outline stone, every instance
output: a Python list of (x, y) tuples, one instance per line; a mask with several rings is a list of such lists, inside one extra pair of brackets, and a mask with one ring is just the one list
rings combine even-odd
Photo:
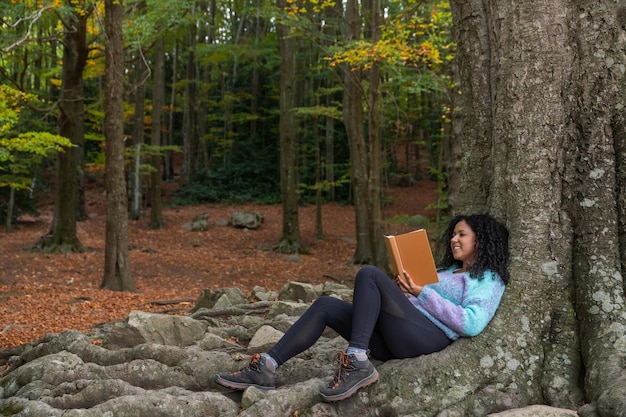
[(277, 343), (284, 334), (281, 332), (268, 325), (264, 325), (256, 332), (250, 341), (248, 345), (248, 353), (262, 353), (266, 352)]
[(236, 211), (231, 214), (230, 220), (230, 224), (234, 227), (238, 228), (253, 229), (258, 229), (262, 224), (264, 220), (262, 215), (256, 212), (246, 211)]
[(192, 221), (187, 223), (183, 225), (183, 228), (188, 231), (207, 231), (209, 224), (209, 213), (201, 213), (193, 218)]

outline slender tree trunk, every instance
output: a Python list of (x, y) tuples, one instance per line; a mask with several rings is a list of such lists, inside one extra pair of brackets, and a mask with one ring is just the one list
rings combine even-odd
[[(177, 88), (178, 76), (178, 65), (177, 65), (179, 54), (179, 44), (177, 39), (174, 45), (172, 63), (173, 61), (172, 69), (171, 90), (168, 117), (168, 125), (167, 145), (174, 145), (175, 141), (175, 135), (174, 116), (176, 113), (176, 97), (178, 92)], [(173, 179), (175, 174), (174, 160), (173, 151), (164, 151), (164, 178), (168, 180)]]
[[(289, 27), (280, 23), (278, 27), (281, 60), (280, 83), (280, 178), (283, 213), (283, 227), (282, 236), (279, 246), (279, 251), (283, 253), (302, 253), (306, 251), (300, 235), (299, 224), (298, 202), (299, 198), (297, 167), (298, 141), (297, 128), (293, 111), (296, 105), (295, 99), (296, 95), (295, 75), (296, 67), (296, 43), (294, 38), (289, 35)], [(286, 1), (279, 0), (277, 4), (281, 11), (286, 7)]]
[[(367, 202), (368, 196), (367, 178), (368, 174), (367, 163), (367, 146), (365, 137), (363, 108), (362, 70), (358, 68), (353, 68), (346, 65), (344, 69), (343, 116), (350, 147), (351, 175), (353, 190), (356, 225), (357, 246), (352, 261), (356, 264), (370, 263), (373, 258), (373, 248), (371, 244), (370, 227), (370, 221)], [(348, 42), (360, 39), (361, 33), (361, 21), (359, 13), (359, 3), (355, 0), (348, 0), (346, 4), (346, 41)]]
[(189, 42), (187, 55), (186, 69), (185, 100), (185, 106), (183, 116), (183, 132), (184, 154), (184, 167), (183, 171), (191, 181), (195, 178), (197, 140), (195, 127), (196, 125), (196, 103), (197, 99), (196, 82), (197, 75), (196, 73), (195, 52), (196, 34), (195, 36), (196, 27), (192, 26), (187, 37)]
[(124, 113), (123, 109), (124, 81), (124, 75), (122, 29), (123, 7), (121, 2), (117, 0), (105, 0), (105, 33), (107, 41), (105, 45), (106, 58), (105, 107), (105, 139), (106, 165), (105, 186), (107, 194), (106, 206), (107, 210), (105, 246), (105, 261), (102, 288), (118, 291), (134, 291), (135, 287), (130, 274), (128, 247), (128, 204), (124, 171)]
[(5, 223), (6, 231), (8, 232), (12, 232), (13, 230), (13, 225), (12, 221), (13, 211), (15, 203), (15, 190), (13, 187), (9, 187), (9, 200), (7, 204), (6, 213), (6, 219)]
[(84, 120), (83, 71), (86, 64), (88, 50), (86, 43), (87, 22), (88, 14), (74, 13), (67, 16), (63, 22), (65, 30), (63, 41), (63, 62), (61, 78), (61, 88), (59, 100), (59, 116), (57, 121), (58, 133), (72, 141), (73, 147), (57, 154), (55, 205), (51, 233), (41, 238), (38, 244), (44, 251), (65, 253), (70, 252), (82, 252), (84, 249), (77, 236), (77, 204), (78, 184), (77, 179), (80, 174), (81, 159), (84, 143)]
[(145, 109), (147, 69), (142, 51), (139, 50), (137, 61), (135, 78), (136, 80), (136, 86), (134, 98), (135, 106), (132, 141), (133, 151), (130, 174), (130, 193), (131, 209), (128, 217), (133, 220), (137, 220), (141, 218), (143, 214), (143, 190), (142, 192), (143, 179), (141, 172), (142, 157), (144, 140), (144, 117)]
[[(368, 165), (367, 186), (367, 207), (369, 220), (368, 224), (370, 243), (372, 250), (372, 263), (383, 268), (387, 266), (387, 252), (383, 237), (384, 232), (382, 210), (381, 162), (383, 157), (380, 136), (380, 126), (379, 119), (382, 115), (380, 103), (380, 94), (379, 87), (381, 82), (380, 67), (379, 62), (374, 62), (368, 74), (368, 88), (366, 97), (368, 109), (368, 127), (367, 160)], [(381, 39), (382, 11), (380, 0), (371, 0), (371, 7), (369, 15), (371, 20), (367, 23), (371, 33), (370, 37), (373, 44)]]
[[(154, 59), (153, 82), (153, 101), (152, 114), (151, 145), (154, 153), (161, 145), (162, 109), (164, 102), (164, 44), (162, 36), (155, 42)], [(162, 161), (162, 157), (159, 153), (151, 157), (153, 169), (150, 176), (151, 182), (150, 194), (151, 210), (150, 228), (157, 229), (163, 226), (161, 189)]]

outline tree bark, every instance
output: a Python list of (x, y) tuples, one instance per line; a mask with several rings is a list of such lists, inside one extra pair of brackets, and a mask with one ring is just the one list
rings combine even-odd
[(197, 86), (196, 81), (197, 77), (195, 57), (196, 33), (195, 25), (190, 25), (189, 32), (187, 36), (188, 41), (187, 50), (186, 72), (185, 76), (187, 81), (185, 84), (184, 93), (183, 130), (183, 141), (184, 161), (183, 172), (191, 182), (197, 176), (196, 169), (196, 160), (195, 150), (197, 149), (196, 120)]
[(105, 187), (107, 195), (106, 202), (107, 213), (106, 224), (104, 277), (102, 284), (102, 288), (118, 291), (135, 291), (134, 283), (131, 279), (128, 250), (128, 204), (124, 171), (125, 164), (124, 157), (124, 114), (123, 110), (124, 76), (122, 30), (123, 7), (121, 2), (117, 0), (106, 0), (105, 5), (106, 62), (105, 91), (105, 134), (106, 148)]
[[(478, 402), (492, 411), (507, 408), (506, 403), (516, 406), (538, 403), (577, 409), (582, 402), (581, 416), (623, 416), (626, 409), (625, 338), (624, 281), (624, 164), (625, 127), (623, 106), (626, 101), (624, 85), (626, 8), (612, 1), (596, 1), (586, 4), (564, 0), (486, 2), (471, 0), (452, 1), (461, 95), (461, 176), (454, 212), (488, 212), (506, 221), (511, 233), (512, 279), (494, 323), (483, 334), (465, 346), (462, 363), (469, 365), (467, 358), (491, 365), (474, 382), (472, 403), (461, 401), (449, 409), (470, 411)], [(490, 351), (485, 338), (498, 342)], [(503, 371), (496, 379), (490, 370), (498, 368)]]
[(129, 177), (131, 209), (129, 213), (129, 218), (133, 220), (137, 220), (141, 218), (143, 214), (143, 179), (141, 166), (143, 161), (144, 129), (144, 119), (146, 91), (145, 85), (148, 72), (142, 50), (139, 48), (138, 53), (135, 76), (136, 82), (134, 98), (133, 134), (132, 137), (133, 155)]
[[(296, 54), (296, 41), (289, 33), (289, 27), (280, 23), (278, 27), (281, 60), (280, 71), (280, 167), (280, 178), (283, 214), (283, 226), (282, 237), (278, 247), (280, 253), (305, 253), (306, 251), (300, 235), (298, 210), (299, 194), (299, 188), (297, 168), (298, 143), (297, 128), (294, 113), (296, 105), (296, 89), (295, 80), (296, 64), (295, 60)], [(287, 3), (283, 0), (279, 0), (277, 4), (281, 12), (285, 9)]]
[[(363, 71), (359, 68), (354, 68), (346, 64), (344, 68), (343, 107), (343, 118), (350, 150), (351, 177), (353, 188), (353, 193), (355, 212), (357, 244), (352, 262), (356, 264), (362, 264), (369, 263), (372, 259), (373, 255), (369, 230), (369, 220), (367, 206), (367, 171), (366, 154), (367, 150), (365, 141), (364, 120), (362, 101), (363, 93), (361, 82)], [(345, 18), (346, 22), (346, 42), (360, 39), (361, 33), (361, 23), (359, 13), (359, 3), (355, 0), (349, 0), (346, 4)]]
[[(380, 120), (382, 112), (380, 101), (380, 93), (379, 88), (381, 81), (380, 62), (373, 62), (372, 66), (368, 73), (368, 86), (366, 98), (368, 114), (367, 169), (367, 194), (368, 226), (370, 243), (372, 250), (372, 263), (384, 268), (387, 264), (387, 252), (383, 237), (384, 231), (381, 201), (382, 197), (381, 175), (382, 169), (381, 165), (383, 160), (382, 147), (380, 136)], [(380, 0), (368, 0), (369, 9), (367, 24), (370, 39), (373, 44), (381, 40), (382, 9)]]
[(83, 71), (85, 67), (88, 53), (86, 41), (88, 13), (72, 13), (63, 20), (64, 31), (63, 44), (63, 62), (61, 78), (61, 90), (58, 104), (59, 114), (57, 122), (58, 134), (67, 138), (72, 142), (73, 146), (64, 152), (59, 152), (57, 158), (54, 215), (50, 234), (42, 237), (38, 244), (45, 251), (63, 253), (85, 251), (77, 236), (78, 178), (84, 144), (84, 114)]
[(151, 205), (150, 216), (150, 228), (157, 229), (163, 227), (161, 188), (162, 162), (162, 155), (157, 151), (161, 145), (162, 109), (164, 102), (164, 95), (165, 91), (164, 80), (164, 41), (162, 36), (155, 42), (154, 57), (153, 82), (151, 140), (151, 144), (153, 155), (151, 159), (152, 169), (150, 177), (150, 201)]

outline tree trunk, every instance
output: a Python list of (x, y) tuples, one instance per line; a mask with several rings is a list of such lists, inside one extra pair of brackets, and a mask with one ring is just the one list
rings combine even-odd
[[(282, 253), (302, 253), (306, 251), (300, 235), (298, 210), (299, 188), (297, 169), (298, 139), (297, 134), (297, 128), (294, 115), (296, 91), (295, 81), (296, 77), (296, 41), (289, 33), (289, 27), (280, 23), (278, 27), (281, 60), (280, 71), (280, 119), (279, 123), (280, 149), (280, 178), (283, 214), (283, 227), (282, 236), (278, 250)], [(277, 4), (282, 13), (286, 5), (285, 0), (279, 0)]]
[[(179, 42), (175, 40), (173, 51), (171, 84), (170, 101), (168, 115), (168, 125), (167, 145), (175, 145), (175, 127), (176, 101), (178, 91), (177, 87), (178, 77), (178, 65), (177, 65), (179, 54)], [(163, 163), (164, 167), (164, 178), (167, 180), (172, 180), (175, 174), (174, 157), (174, 152), (170, 150), (164, 151), (164, 159)]]
[(495, 320), (481, 336), (452, 346), (448, 353), (462, 371), (460, 376), (440, 379), (439, 386), (467, 376), (471, 398), (449, 398), (448, 412), (490, 412), (537, 403), (576, 409), (585, 402), (580, 414), (588, 416), (622, 416), (626, 409), (625, 341), (626, 315), (624, 308), (624, 151), (626, 133), (623, 105), (626, 101), (624, 73), (626, 62), (626, 37), (624, 33), (626, 9), (615, 2), (599, 0), (584, 4), (567, 0), (517, 1), (509, 0), (495, 4), (472, 0), (458, 0), (451, 2), (458, 48), (462, 120), (455, 130), (463, 132), (459, 190), (454, 209), (457, 213), (489, 212), (506, 221), (511, 233), (512, 279)]
[(185, 105), (183, 115), (183, 136), (184, 162), (183, 171), (190, 181), (193, 181), (196, 176), (195, 166), (196, 160), (195, 150), (197, 149), (197, 138), (195, 129), (196, 123), (195, 117), (196, 115), (196, 105), (197, 95), (196, 80), (195, 45), (197, 41), (196, 36), (196, 29), (194, 25), (191, 25), (187, 38), (189, 42), (187, 54), (186, 70), (185, 97)]
[(129, 218), (133, 220), (137, 220), (141, 218), (143, 214), (143, 193), (142, 189), (143, 181), (143, 177), (141, 174), (142, 157), (144, 140), (144, 119), (146, 91), (145, 85), (146, 85), (147, 70), (144, 59), (143, 52), (139, 49), (137, 58), (136, 71), (136, 84), (134, 98), (135, 104), (134, 108), (132, 144), (133, 148), (133, 155), (130, 172), (130, 193), (131, 209), (129, 213)]
[(123, 109), (124, 77), (122, 30), (123, 7), (120, 1), (114, 0), (106, 0), (105, 5), (106, 62), (105, 91), (105, 126), (106, 155), (105, 180), (107, 217), (106, 221), (105, 256), (104, 274), (102, 288), (118, 291), (134, 291), (135, 287), (130, 274), (128, 247), (128, 204), (124, 171), (124, 113)]
[(626, 261), (626, 216), (626, 115), (624, 109), (626, 102), (626, 5), (622, 2), (596, 0), (582, 4), (573, 2), (566, 22), (560, 27), (550, 27), (548, 32), (553, 38), (566, 28), (567, 44), (576, 54), (571, 61), (573, 68), (564, 67), (563, 72), (571, 77), (566, 94), (567, 101), (565, 107), (567, 124), (560, 138), (566, 149), (566, 173), (563, 185), (570, 200), (566, 207), (572, 220), (573, 240), (573, 253), (574, 307), (579, 318), (578, 326), (585, 381), (584, 389), (586, 398), (601, 416), (626, 416), (626, 315), (624, 278)]
[[(379, 88), (381, 81), (379, 62), (374, 62), (368, 73), (368, 86), (366, 98), (368, 113), (368, 124), (367, 163), (368, 167), (367, 184), (367, 201), (369, 238), (372, 251), (372, 263), (385, 268), (387, 264), (387, 252), (383, 237), (384, 232), (382, 210), (381, 162), (383, 157), (380, 136), (380, 127), (379, 118), (381, 117), (380, 94)], [(370, 38), (373, 44), (381, 39), (382, 11), (380, 0), (370, 0), (369, 20), (366, 25), (370, 30)]]
[(77, 204), (79, 170), (84, 144), (84, 119), (83, 72), (86, 63), (88, 51), (86, 43), (87, 21), (89, 14), (73, 13), (64, 20), (63, 61), (61, 80), (62, 85), (58, 104), (59, 114), (57, 123), (58, 134), (67, 138), (72, 142), (73, 147), (57, 154), (57, 169), (54, 215), (50, 234), (41, 238), (38, 244), (44, 251), (61, 253), (76, 252), (82, 252), (84, 249), (77, 236)]
[(13, 211), (15, 203), (15, 187), (9, 187), (9, 199), (7, 203), (6, 210), (6, 215), (5, 226), (7, 232), (13, 232), (13, 224), (12, 220), (13, 215)]
[(156, 152), (161, 145), (162, 109), (164, 102), (164, 42), (162, 36), (155, 43), (154, 57), (152, 110), (151, 145), (153, 149), (151, 178), (150, 185), (151, 216), (149, 227), (153, 229), (157, 229), (163, 227), (161, 190), (162, 158), (159, 152)]

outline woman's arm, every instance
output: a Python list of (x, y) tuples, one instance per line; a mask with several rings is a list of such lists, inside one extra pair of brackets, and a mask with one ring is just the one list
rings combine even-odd
[(505, 286), (500, 277), (489, 274), (484, 279), (478, 280), (467, 277), (467, 284), (465, 289), (461, 288), (463, 295), (461, 301), (453, 301), (454, 297), (447, 296), (440, 290), (446, 288), (435, 288), (438, 286), (427, 286), (422, 289), (418, 298), (419, 305), (423, 310), (461, 336), (475, 336), (482, 331), (493, 317), (501, 299)]

